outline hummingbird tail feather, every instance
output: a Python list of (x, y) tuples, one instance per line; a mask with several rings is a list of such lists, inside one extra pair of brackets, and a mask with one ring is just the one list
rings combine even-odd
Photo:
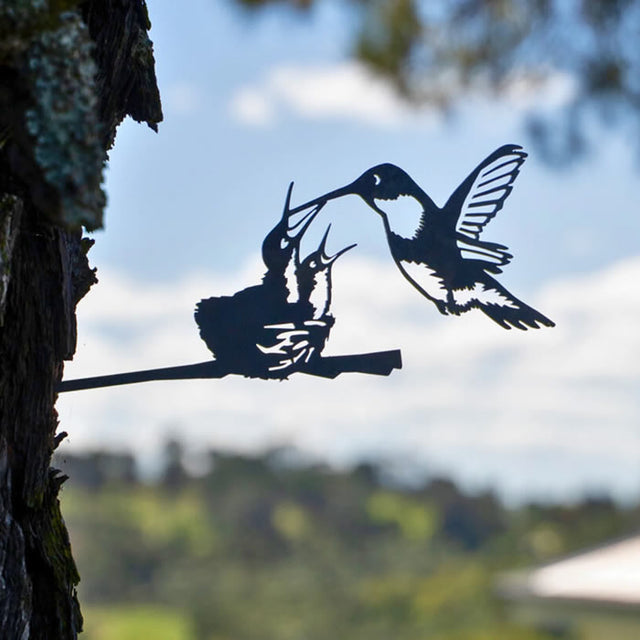
[(494, 279), (487, 275), (482, 282), (476, 282), (472, 288), (458, 289), (453, 291), (456, 311), (463, 312), (473, 308), (478, 308), (496, 323), (506, 329), (517, 328), (523, 330), (540, 328), (541, 326), (554, 327), (555, 323), (542, 314), (512, 295)]
[(490, 318), (505, 329), (510, 329), (513, 327), (523, 330), (530, 328), (536, 329), (542, 326), (553, 327), (555, 323), (531, 307), (525, 304), (520, 302), (520, 306), (516, 309), (501, 306), (493, 304), (481, 305), (479, 308)]

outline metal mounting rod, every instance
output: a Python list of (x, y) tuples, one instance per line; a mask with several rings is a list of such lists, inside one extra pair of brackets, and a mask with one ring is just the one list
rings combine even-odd
[[(55, 390), (59, 393), (151, 381), (189, 379), (210, 379), (221, 378), (231, 373), (241, 374), (241, 372), (232, 372), (218, 361), (214, 360), (205, 362), (187, 365), (121, 373), (116, 374), (61, 381)], [(400, 349), (382, 352), (339, 356), (328, 356), (315, 359), (302, 368), (292, 371), (328, 378), (334, 378), (344, 372), (357, 372), (375, 375), (389, 375), (393, 369), (401, 369), (402, 362)]]

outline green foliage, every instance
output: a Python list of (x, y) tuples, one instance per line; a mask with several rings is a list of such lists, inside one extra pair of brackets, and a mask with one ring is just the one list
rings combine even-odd
[(382, 523), (387, 522), (396, 524), (406, 539), (418, 541), (428, 541), (434, 534), (438, 524), (437, 520), (438, 516), (437, 510), (423, 503), (389, 491), (379, 491), (372, 494), (367, 501), (367, 512), (373, 521)]
[(412, 92), (412, 88), (407, 82), (408, 78), (405, 69), (414, 49), (418, 46), (423, 34), (423, 29), (418, 8), (414, 0), (400, 0), (392, 2), (371, 2), (364, 16), (364, 22), (356, 44), (356, 53), (358, 57), (376, 70), (393, 79), (400, 90), (407, 96)]
[[(212, 453), (210, 470), (201, 477), (190, 476), (182, 466), (180, 450), (173, 446), (159, 483), (146, 485), (132, 477), (126, 456), (92, 455), (83, 460), (65, 455), (70, 479), (61, 496), (82, 581), (88, 640), (125, 640), (130, 637), (181, 640), (323, 640), (346, 638), (353, 640), (417, 640), (424, 637), (442, 640), (549, 640), (543, 632), (512, 624), (494, 593), (496, 577), (502, 571), (541, 562), (634, 529), (639, 522), (638, 510), (622, 509), (605, 498), (593, 498), (572, 506), (529, 505), (508, 511), (492, 494), (464, 494), (450, 479), (433, 479), (411, 489), (383, 483), (381, 470), (368, 464), (343, 472), (322, 466), (286, 465), (278, 451), (255, 457)], [(87, 460), (99, 461), (102, 474), (87, 474)]]
[(184, 616), (165, 607), (156, 606), (122, 605), (120, 606), (94, 606), (86, 608), (86, 627), (82, 636), (83, 640), (140, 640), (146, 638), (157, 640), (190, 640), (191, 636), (188, 620)]

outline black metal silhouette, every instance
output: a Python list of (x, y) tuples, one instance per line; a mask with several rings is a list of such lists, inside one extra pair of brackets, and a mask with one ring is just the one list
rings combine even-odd
[(309, 305), (312, 312), (312, 320), (319, 320), (329, 312), (331, 301), (331, 268), (336, 259), (357, 245), (355, 244), (349, 245), (331, 256), (326, 254), (326, 243), (331, 226), (329, 225), (317, 250), (308, 255), (303, 261), (296, 264), (296, 275), (298, 287), (299, 301)]
[[(293, 183), (289, 187), (282, 216), (263, 242), (262, 253), (266, 271), (261, 283), (230, 295), (201, 299), (194, 314), (202, 337), (216, 359), (197, 364), (61, 382), (57, 390), (65, 391), (162, 379), (219, 378), (231, 373), (266, 379), (283, 379), (296, 372), (332, 378), (346, 371), (385, 375), (402, 366), (400, 350), (365, 354), (325, 357), (321, 355), (335, 321), (331, 313), (331, 269), (336, 260), (355, 245), (348, 246), (330, 257), (326, 252), (329, 226), (317, 249), (302, 259), (299, 248), (303, 235), (328, 201), (351, 193), (360, 196), (382, 219), (392, 257), (406, 280), (444, 314), (458, 315), (476, 307), (505, 329), (523, 329), (555, 326), (552, 321), (511, 294), (491, 274), (499, 274), (512, 257), (506, 246), (479, 239), (484, 227), (501, 210), (527, 155), (519, 145), (504, 145), (486, 158), (460, 185), (441, 209), (400, 167), (384, 163), (366, 171), (352, 183), (292, 209), (290, 205)], [(397, 207), (409, 203), (410, 209)]]
[(299, 261), (296, 250), (295, 273), (297, 288), (297, 298), (294, 303), (296, 310), (295, 316), (302, 316), (302, 323), (297, 325), (291, 321), (283, 324), (270, 325), (264, 328), (278, 330), (277, 343), (271, 346), (255, 344), (260, 354), (283, 356), (278, 363), (269, 367), (271, 373), (278, 371), (287, 374), (300, 363), (303, 367), (319, 355), (324, 347), (330, 330), (334, 323), (334, 318), (329, 313), (331, 301), (331, 268), (336, 259), (357, 245), (350, 245), (332, 256), (328, 256), (325, 251), (330, 225), (317, 250), (308, 255), (303, 261)]
[(330, 227), (326, 231), (317, 249), (304, 258), (300, 257), (300, 243), (303, 235), (322, 208), (324, 204), (289, 209), (293, 183), (289, 187), (281, 219), (265, 238), (262, 248), (263, 260), (267, 269), (261, 283), (238, 292), (232, 296), (222, 296), (203, 299), (196, 306), (195, 317), (202, 338), (215, 357), (214, 361), (181, 366), (95, 377), (61, 382), (57, 390), (61, 392), (155, 380), (201, 378), (220, 378), (232, 373), (256, 378), (283, 379), (296, 372), (331, 378), (345, 372), (356, 372), (388, 376), (392, 370), (402, 366), (400, 350), (362, 354), (322, 357), (322, 352), (335, 321), (329, 312), (331, 303), (331, 269), (336, 260), (356, 245), (350, 245), (330, 257), (325, 251)]
[[(350, 194), (358, 195), (381, 216), (393, 259), (403, 275), (422, 295), (433, 302), (442, 314), (458, 315), (476, 307), (505, 329), (515, 328), (522, 329), (555, 326), (552, 321), (515, 297), (489, 274), (499, 274), (512, 257), (505, 246), (480, 240), (480, 235), (487, 223), (501, 210), (527, 155), (519, 145), (504, 145), (487, 157), (461, 184), (441, 209), (401, 168), (391, 164), (382, 164), (368, 170), (351, 184), (326, 194), (294, 209), (290, 213), (295, 214), (313, 207), (321, 207), (330, 200)], [(413, 206), (412, 210), (395, 208), (402, 201)]]
[[(292, 212), (290, 208), (292, 185), (290, 185), (281, 219), (263, 242), (262, 253), (267, 270), (260, 284), (243, 290), (230, 297), (214, 297), (203, 300), (197, 305), (195, 316), (202, 338), (217, 359), (231, 372), (251, 377), (272, 378), (284, 378), (297, 371), (314, 372), (323, 367), (320, 356), (335, 320), (329, 313), (331, 294), (331, 267), (337, 258), (356, 245), (349, 246), (332, 256), (326, 254), (327, 230), (318, 249), (305, 258), (300, 260), (300, 243), (303, 235), (323, 205), (315, 205)], [(389, 354), (380, 354), (380, 358), (386, 358)], [(363, 372), (370, 372), (365, 365)]]

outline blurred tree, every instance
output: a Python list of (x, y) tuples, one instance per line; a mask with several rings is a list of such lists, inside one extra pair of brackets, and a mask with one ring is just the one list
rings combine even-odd
[(75, 306), (96, 280), (85, 256), (92, 242), (82, 238), (82, 228), (100, 228), (105, 200), (101, 187), (102, 171), (118, 125), (127, 114), (154, 127), (162, 118), (151, 43), (146, 35), (150, 25), (144, 0), (89, 0), (81, 1), (5, 0), (0, 3), (0, 524), (0, 637), (4, 639), (72, 640), (83, 626), (75, 591), (78, 578), (58, 500), (58, 491), (65, 477), (50, 467), (51, 454), (65, 434), (56, 435), (55, 388), (62, 375), (63, 361), (73, 356), (76, 343)]
[(119, 454), (111, 452), (96, 451), (84, 454), (76, 455), (67, 454), (62, 456), (56, 453), (53, 459), (53, 464), (63, 470), (65, 474), (76, 479), (82, 486), (98, 490), (103, 488), (106, 483), (134, 484), (137, 479), (137, 474), (135, 458), (131, 453), (125, 453)]
[(164, 450), (164, 461), (163, 468), (161, 473), (162, 483), (167, 489), (176, 490), (182, 487), (187, 479), (187, 472), (184, 466), (184, 449), (182, 443), (175, 439), (171, 438), (165, 443)]
[(469, 550), (475, 550), (485, 543), (489, 539), (505, 530), (505, 514), (502, 506), (495, 495), (489, 492), (474, 496), (467, 495), (460, 491), (453, 481), (446, 478), (433, 478), (421, 491), (422, 495), (438, 507), (442, 513), (441, 522), (441, 532), (447, 539), (456, 543)]
[[(87, 607), (87, 640), (159, 637), (157, 614), (161, 605), (166, 628), (177, 629), (172, 638), (268, 640), (347, 638), (357, 640), (436, 638), (443, 640), (547, 640), (577, 636), (559, 635), (560, 629), (538, 630), (510, 622), (494, 590), (497, 572), (549, 561), (552, 557), (638, 530), (639, 508), (618, 505), (605, 496), (593, 496), (570, 506), (542, 504), (508, 508), (492, 493), (470, 494), (447, 478), (435, 478), (413, 487), (371, 479), (388, 475), (384, 466), (336, 469), (316, 464), (284, 464), (281, 451), (250, 455), (212, 452), (213, 465), (206, 476), (186, 474), (179, 487), (168, 488), (164, 482), (104, 482), (96, 489), (92, 476), (74, 475), (61, 496), (82, 574), (81, 592)], [(120, 455), (96, 451), (91, 457), (104, 461), (104, 468), (118, 467)], [(616, 629), (605, 629), (601, 637), (617, 638)]]
[[(356, 11), (357, 20), (353, 42), (353, 54), (372, 69), (390, 79), (402, 95), (410, 99), (448, 107), (473, 90), (501, 94), (524, 90), (532, 92), (551, 81), (562, 87), (564, 108), (553, 119), (532, 114), (529, 124), (530, 131), (548, 153), (549, 158), (575, 155), (585, 143), (585, 121), (589, 113), (598, 113), (606, 123), (613, 123), (624, 113), (637, 131), (640, 127), (640, 49), (636, 46), (640, 27), (640, 0), (461, 0), (343, 0)], [(305, 9), (313, 8), (314, 0), (234, 0), (237, 4), (251, 9), (280, 4)]]

